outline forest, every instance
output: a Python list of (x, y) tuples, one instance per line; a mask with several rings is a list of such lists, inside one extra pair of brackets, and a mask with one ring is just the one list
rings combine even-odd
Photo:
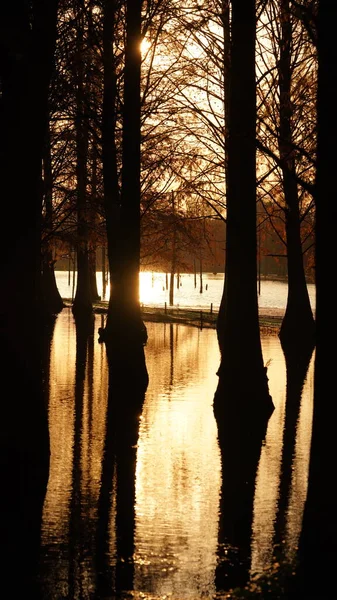
[[(104, 346), (109, 367), (109, 424), (119, 418), (127, 440), (135, 422), (129, 417), (142, 404), (149, 380), (145, 350), (148, 334), (139, 303), (139, 271), (149, 266), (172, 274), (199, 268), (209, 255), (226, 272), (216, 331), (221, 359), (213, 405), (222, 457), (222, 467), (238, 490), (244, 489), (249, 461), (257, 459), (274, 406), (268, 385), (268, 368), (263, 362), (258, 312), (257, 279), (261, 255), (273, 255), (285, 265), (288, 287), (287, 303), (279, 334), (289, 373), (305, 370), (310, 356), (315, 352), (313, 421), (308, 488), (296, 563), (282, 597), (272, 589), (260, 598), (332, 598), (337, 591), (335, 573), (337, 529), (336, 488), (330, 472), (334, 463), (336, 410), (334, 379), (337, 331), (332, 280), (336, 262), (335, 234), (337, 223), (335, 168), (337, 121), (335, 97), (337, 53), (335, 38), (337, 4), (327, 0), (187, 0), (183, 5), (175, 0), (12, 0), (3, 6), (0, 33), (0, 173), (2, 185), (1, 294), (2, 411), (0, 440), (2, 477), (1, 528), (4, 554), (2, 586), (8, 597), (40, 596), (36, 573), (42, 510), (49, 474), (50, 448), (44, 360), (56, 318), (65, 308), (55, 280), (54, 264), (62, 257), (76, 257), (77, 285), (71, 309), (79, 342), (88, 339), (97, 292), (96, 283), (97, 253), (103, 251), (109, 273), (110, 294), (104, 327), (94, 333)], [(312, 311), (307, 288), (308, 278), (316, 284), (316, 311)]]

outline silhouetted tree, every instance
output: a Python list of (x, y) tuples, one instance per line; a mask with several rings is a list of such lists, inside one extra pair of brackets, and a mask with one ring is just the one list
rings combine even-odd
[[(251, 0), (243, 5), (237, 0), (233, 0), (232, 5), (228, 145), (227, 215), (225, 285), (218, 318), (218, 336), (221, 353), (221, 364), (218, 372), (219, 382), (214, 401), (215, 414), (220, 418), (226, 404), (227, 390), (236, 390), (237, 401), (231, 409), (256, 415), (261, 414), (269, 417), (273, 409), (273, 405), (268, 389), (267, 373), (263, 363), (258, 314), (257, 283), (256, 199), (256, 156), (255, 137), (256, 115), (255, 50), (256, 20), (255, 2)], [(246, 376), (241, 377), (244, 367)]]
[[(115, 212), (117, 219), (114, 225), (114, 233), (117, 239), (108, 237), (108, 244), (113, 243), (116, 254), (113, 258), (114, 264), (110, 266), (111, 276), (111, 289), (105, 330), (100, 333), (116, 360), (124, 360), (137, 375), (147, 383), (147, 374), (143, 347), (146, 341), (146, 329), (141, 317), (139, 297), (140, 243), (140, 160), (141, 130), (140, 109), (141, 29), (141, 0), (129, 0), (126, 4), (126, 29), (122, 127), (122, 177), (120, 205)], [(113, 162), (113, 149), (109, 149), (109, 157)], [(116, 197), (111, 195), (111, 202), (116, 202)], [(110, 18), (108, 27), (113, 25)], [(111, 81), (105, 83), (111, 85)], [(111, 194), (116, 190), (112, 189)]]
[[(3, 394), (1, 405), (0, 458), (2, 477), (1, 512), (1, 543), (4, 550), (3, 575), (3, 592), (5, 596), (28, 594), (37, 598), (37, 593), (31, 571), (38, 533), (38, 527), (48, 475), (49, 461), (49, 437), (42, 381), (42, 368), (43, 337), (46, 329), (40, 302), (41, 234), (42, 200), (41, 185), (41, 167), (48, 114), (47, 98), (53, 63), (56, 30), (57, 0), (48, 2), (26, 2), (22, 1), (6, 3), (2, 8), (0, 31), (0, 168), (3, 224), (13, 224), (10, 237), (2, 234), (0, 252), (2, 284), (0, 305), (1, 321), (0, 341)], [(17, 578), (17, 539), (21, 539), (21, 550), (27, 561), (22, 564), (21, 577)]]
[(44, 147), (43, 164), (43, 190), (44, 194), (43, 199), (44, 203), (43, 220), (43, 238), (41, 252), (41, 259), (42, 263), (41, 270), (41, 298), (45, 311), (51, 314), (56, 314), (61, 311), (64, 305), (57, 286), (54, 269), (55, 259), (53, 255), (54, 212), (53, 207), (53, 179), (50, 138), (49, 124), (48, 122)]
[(335, 569), (337, 550), (337, 491), (333, 474), (336, 450), (335, 431), (336, 415), (335, 388), (336, 348), (334, 342), (337, 332), (337, 323), (333, 316), (334, 302), (331, 287), (331, 275), (334, 271), (336, 262), (336, 250), (334, 239), (337, 223), (337, 213), (335, 175), (335, 141), (337, 134), (337, 116), (335, 103), (331, 91), (337, 83), (335, 30), (337, 15), (337, 5), (326, 0), (319, 0), (317, 24), (318, 76), (317, 112), (317, 167), (315, 187), (316, 209), (316, 344), (314, 386), (314, 406), (308, 490), (299, 549), (299, 588), (294, 592), (294, 597), (333, 597), (337, 592), (337, 584)]
[(85, 14), (86, 8), (84, 0), (77, 0), (75, 11), (76, 39), (75, 43), (76, 47), (75, 62), (75, 98), (76, 106), (75, 113), (76, 157), (76, 196), (77, 218), (77, 279), (76, 292), (72, 309), (74, 313), (87, 313), (92, 311), (92, 301), (90, 280), (88, 230), (88, 200), (87, 196), (88, 174), (88, 151), (89, 139), (88, 118), (85, 107), (86, 80), (85, 75)]
[[(288, 292), (286, 309), (280, 331), (281, 345), (290, 345), (297, 344), (299, 348), (305, 344), (314, 344), (314, 320), (307, 287), (303, 259), (306, 244), (304, 226), (305, 219), (313, 204), (312, 197), (300, 185), (301, 178), (305, 180), (314, 176), (313, 157), (309, 158), (314, 142), (314, 119), (315, 109), (312, 101), (315, 84), (315, 64), (312, 47), (308, 42), (307, 36), (298, 20), (292, 13), (289, 0), (274, 0), (268, 3), (265, 13), (265, 22), (261, 26), (259, 43), (261, 48), (258, 55), (259, 95), (258, 126), (258, 146), (262, 153), (260, 159), (264, 172), (259, 193), (265, 213), (278, 231), (273, 215), (284, 224), (285, 230), (280, 236), (284, 245), (283, 255), (287, 265)], [(274, 158), (270, 160), (272, 153)]]

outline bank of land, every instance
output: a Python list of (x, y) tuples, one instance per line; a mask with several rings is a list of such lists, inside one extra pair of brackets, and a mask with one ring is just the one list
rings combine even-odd
[[(208, 310), (196, 308), (172, 307), (165, 306), (155, 307), (142, 305), (141, 309), (144, 322), (152, 322), (177, 323), (195, 326), (199, 328), (215, 328), (218, 314), (217, 310)], [(259, 312), (259, 317), (261, 330), (265, 332), (278, 333), (284, 313), (278, 309), (265, 309), (261, 308)], [(105, 301), (94, 303), (94, 312), (102, 314), (102, 320), (107, 312), (108, 303)], [(71, 306), (71, 300), (64, 299), (65, 306)]]

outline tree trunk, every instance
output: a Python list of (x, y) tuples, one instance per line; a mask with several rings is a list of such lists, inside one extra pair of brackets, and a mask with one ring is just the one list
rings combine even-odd
[(285, 220), (287, 247), (288, 293), (286, 309), (280, 332), (280, 340), (285, 349), (291, 350), (294, 344), (301, 347), (314, 344), (314, 335), (315, 325), (306, 282), (303, 260), (301, 237), (301, 222), (296, 177), (296, 167), (293, 146), (291, 88), (292, 74), (291, 57), (292, 39), (293, 35), (289, 4), (289, 0), (280, 0), (280, 24), (281, 28), (280, 57), (278, 68), (280, 99), (279, 111), (280, 121), (278, 141), (282, 170), (284, 197), (286, 206), (285, 211)]
[(52, 193), (53, 185), (50, 138), (49, 124), (48, 122), (44, 151), (43, 164), (44, 202), (45, 206), (44, 231), (44, 242), (42, 246), (42, 262), (41, 293), (41, 300), (45, 314), (53, 315), (59, 313), (64, 307), (63, 301), (59, 292), (56, 281), (52, 248), (53, 224), (53, 214)]
[[(218, 336), (221, 353), (221, 364), (218, 372), (219, 382), (214, 401), (215, 415), (222, 419), (227, 397), (232, 397), (235, 390), (236, 401), (234, 405), (225, 407), (232, 411), (269, 417), (273, 409), (272, 401), (269, 393), (267, 376), (263, 361), (259, 325), (257, 291), (256, 190), (256, 155), (255, 136), (256, 114), (255, 65), (255, 0), (246, 1), (244, 6), (239, 0), (232, 0), (232, 12), (229, 117), (227, 205), (226, 266), (224, 293), (218, 323)], [(244, 368), (246, 377), (241, 377)]]
[(335, 28), (337, 17), (337, 5), (326, 0), (321, 0), (318, 4), (318, 83), (317, 106), (317, 165), (315, 190), (316, 208), (316, 341), (314, 391), (314, 406), (308, 490), (304, 514), (303, 525), (299, 546), (299, 583), (293, 597), (334, 598), (337, 593), (337, 582), (335, 572), (337, 549), (337, 490), (333, 473), (335, 466), (337, 409), (335, 387), (337, 321), (334, 317), (335, 298), (331, 288), (331, 276), (335, 272), (336, 260), (336, 248), (335, 239), (337, 224), (337, 204), (335, 179), (336, 159), (335, 142), (337, 135), (337, 119), (335, 99), (331, 91), (337, 84), (337, 47), (335, 41)]
[(91, 186), (91, 194), (89, 215), (90, 223), (90, 228), (92, 232), (90, 245), (89, 248), (89, 269), (90, 285), (92, 302), (97, 302), (101, 300), (97, 287), (96, 266), (96, 254), (97, 243), (95, 234), (97, 230), (98, 218), (98, 209), (97, 186), (97, 149), (95, 144), (92, 145), (92, 163)]
[(102, 246), (101, 250), (101, 254), (102, 260), (101, 259), (102, 267), (102, 299), (105, 300), (106, 296), (106, 283), (107, 285), (106, 278), (106, 260), (105, 262), (106, 255), (106, 251), (105, 246)]
[[(53, 0), (47, 3), (36, 3), (28, 9), (25, 3), (8, 2), (2, 8), (2, 25), (0, 35), (0, 82), (1, 87), (0, 110), (0, 176), (2, 184), (2, 219), (7, 228), (12, 224), (9, 237), (3, 232), (0, 251), (2, 287), (0, 303), (1, 322), (0, 337), (2, 386), (6, 393), (2, 394), (0, 436), (0, 454), (2, 491), (0, 502), (0, 520), (2, 555), (2, 592), (6, 598), (13, 595), (13, 581), (17, 596), (39, 597), (36, 578), (42, 510), (49, 470), (49, 437), (41, 368), (44, 349), (43, 341), (49, 325), (43, 319), (40, 302), (41, 234), (42, 195), (41, 190), (41, 167), (48, 111), (48, 93), (52, 67), (56, 33), (57, 2)], [(20, 578), (17, 573), (18, 542), (20, 538), (20, 551), (25, 558), (20, 569)]]
[(84, 8), (84, 2), (81, 0), (76, 20), (77, 26), (77, 44), (78, 48), (76, 70), (76, 119), (75, 123), (76, 135), (76, 150), (77, 154), (76, 161), (77, 193), (77, 283), (75, 296), (72, 309), (74, 314), (87, 314), (92, 312), (92, 303), (90, 279), (88, 238), (88, 215), (87, 194), (86, 190), (87, 184), (88, 137), (88, 127), (87, 118), (85, 115), (85, 104), (84, 67), (83, 52), (84, 44), (83, 40), (84, 30), (83, 20)]
[(171, 265), (170, 281), (169, 288), (169, 305), (172, 306), (174, 305), (174, 283), (175, 273), (173, 263)]
[(98, 302), (102, 299), (98, 293), (97, 283), (96, 270), (96, 248), (92, 246), (89, 252), (89, 270), (90, 286), (92, 302)]
[(115, 295), (117, 283), (120, 250), (119, 246), (120, 226), (120, 193), (118, 181), (117, 154), (115, 137), (116, 115), (116, 100), (117, 96), (116, 79), (113, 51), (116, 0), (105, 0), (104, 5), (103, 38), (103, 54), (104, 76), (103, 105), (102, 132), (102, 151), (104, 194), (104, 205), (106, 221), (107, 241), (107, 249), (110, 278), (110, 291), (107, 321), (107, 328), (113, 325), (115, 307)]
[[(174, 192), (172, 192), (172, 245), (171, 268), (170, 276), (169, 299), (169, 305), (172, 306), (174, 305), (174, 280), (176, 271), (177, 257), (177, 251), (176, 253), (177, 245), (177, 234), (175, 220), (175, 209), (174, 196)], [(179, 277), (177, 273), (178, 282), (179, 281)]]
[[(147, 338), (146, 329), (141, 317), (139, 294), (140, 248), (140, 158), (141, 128), (140, 113), (141, 23), (142, 0), (129, 0), (126, 5), (126, 39), (125, 54), (123, 120), (122, 181), (120, 211), (118, 207), (118, 198), (115, 194), (109, 203), (112, 223), (117, 212), (118, 226), (117, 248), (109, 250), (109, 255), (111, 278), (111, 288), (107, 321), (103, 339), (107, 346), (110, 361), (128, 363), (131, 371), (147, 386), (148, 378), (145, 362), (144, 345)], [(105, 5), (106, 13), (105, 29), (106, 41), (113, 38), (113, 20), (114, 14), (113, 5), (107, 0)], [(107, 93), (114, 94), (113, 69), (107, 81), (109, 74), (105, 71), (105, 82), (108, 87)], [(113, 109), (114, 104), (106, 107), (105, 116), (112, 127), (108, 111)], [(106, 69), (113, 58), (107, 48)], [(113, 147), (111, 147), (106, 159), (114, 160)], [(111, 181), (111, 193), (117, 193), (116, 186), (117, 182)], [(108, 236), (108, 245), (112, 240)]]

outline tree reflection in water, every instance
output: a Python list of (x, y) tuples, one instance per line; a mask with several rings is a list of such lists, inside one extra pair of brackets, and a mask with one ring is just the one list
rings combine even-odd
[[(100, 317), (77, 333), (73, 316), (65, 310), (58, 316), (52, 345), (49, 390), (49, 426), (51, 442), (51, 464), (41, 532), (40, 575), (43, 599), (120, 597), (125, 598), (130, 594), (156, 599), (169, 594), (173, 600), (184, 597), (197, 600), (248, 581), (252, 564), (257, 565), (257, 546), (261, 551), (258, 557), (260, 569), (268, 566), (272, 556), (266, 549), (275, 545), (274, 533), (282, 530), (275, 521), (276, 507), (283, 508), (282, 494), (293, 496), (294, 482), (290, 491), (281, 482), (279, 468), (282, 456), (282, 430), (287, 421), (285, 408), (286, 376), (284, 357), (277, 337), (268, 337), (264, 347), (265, 361), (271, 358), (270, 379), (271, 391), (276, 408), (268, 424), (265, 444), (261, 445), (263, 433), (253, 436), (249, 422), (241, 428), (216, 423), (213, 412), (213, 398), (217, 383), (216, 373), (219, 355), (215, 331), (184, 326), (155, 323), (148, 324), (149, 339), (145, 350), (149, 379), (148, 389), (139, 390), (132, 378), (116, 366), (119, 357), (108, 363), (105, 347), (96, 341)], [(301, 413), (310, 402), (311, 386), (304, 388), (296, 440), (298, 446), (298, 431), (310, 426), (311, 420), (301, 421)], [(305, 482), (298, 477), (302, 463), (294, 461), (293, 477), (301, 496), (305, 496)], [(289, 535), (290, 517), (287, 510), (284, 528), (293, 547), (297, 542), (296, 535)], [(301, 440), (300, 455), (307, 452), (310, 435)], [(295, 503), (291, 508), (301, 517), (303, 506)], [(289, 378), (287, 391), (289, 396), (292, 385)]]

